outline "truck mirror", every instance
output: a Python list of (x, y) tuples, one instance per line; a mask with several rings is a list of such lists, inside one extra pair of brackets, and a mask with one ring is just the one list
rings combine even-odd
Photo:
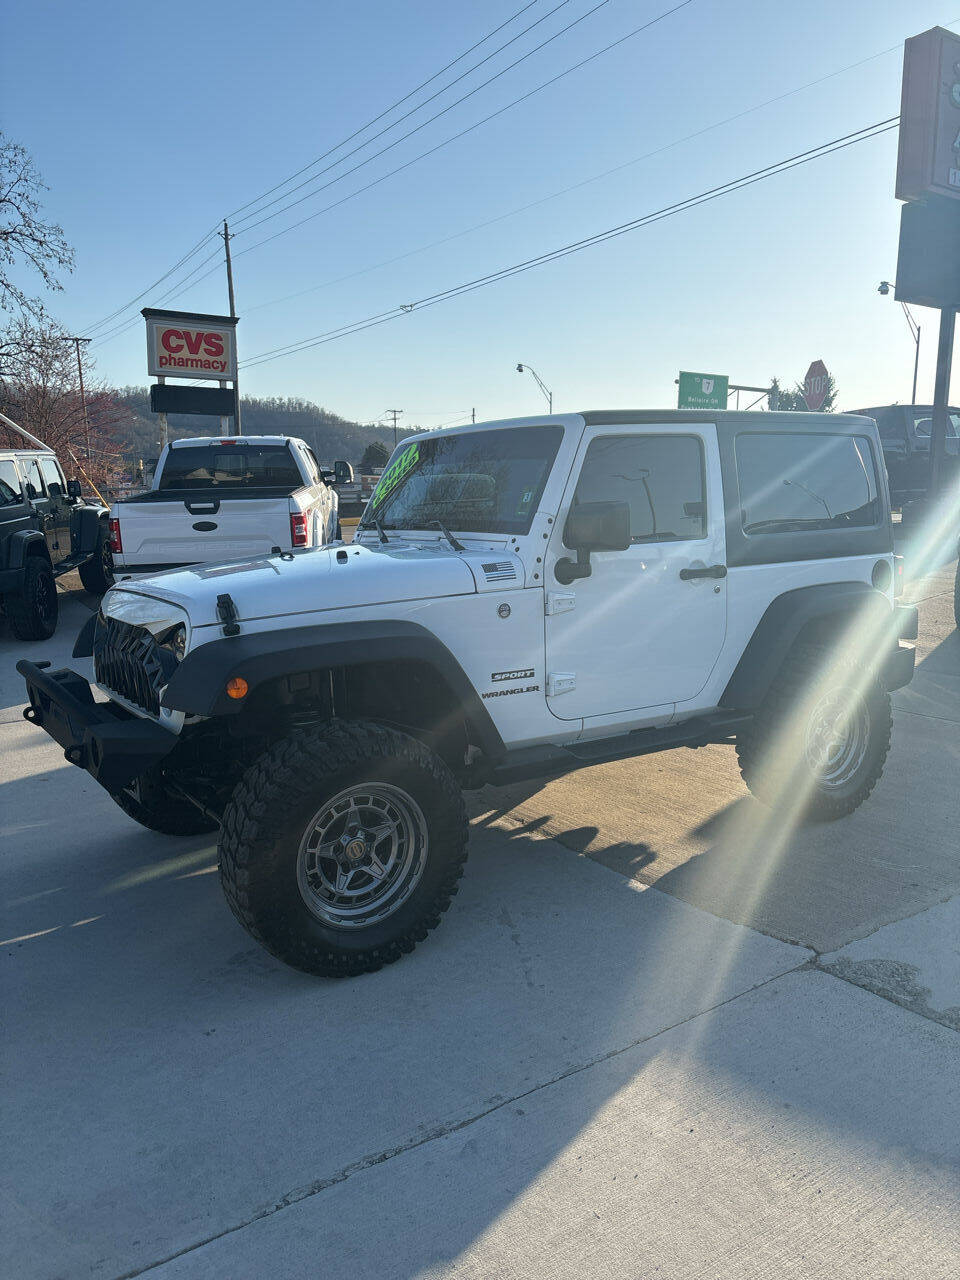
[(351, 464), (343, 460), (337, 460), (334, 464), (334, 473), (335, 483), (339, 484), (346, 483), (352, 483), (354, 479), (354, 473)]
[(81, 482), (76, 479), (71, 479), (67, 481), (67, 490), (68, 496), (72, 499), (79, 499), (82, 495), (82, 489)]
[(576, 563), (566, 557), (557, 561), (554, 570), (557, 580), (565, 585), (578, 578), (591, 576), (590, 552), (627, 550), (630, 545), (630, 509), (628, 503), (619, 501), (604, 501), (579, 504), (571, 508), (564, 526), (563, 545), (578, 552)]

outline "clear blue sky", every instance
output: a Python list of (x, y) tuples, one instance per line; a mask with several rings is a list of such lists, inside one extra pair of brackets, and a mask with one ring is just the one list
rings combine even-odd
[[(880, 52), (933, 25), (956, 24), (960, 11), (919, 0), (811, 0), (795, 6), (760, 0), (699, 0), (430, 157), (253, 252), (243, 248), (400, 165), (662, 12), (678, 0), (610, 0), (598, 12), (390, 152), (254, 231), (234, 219), (241, 358), (335, 328), (612, 226), (899, 112), (900, 49), (677, 146), (674, 141)], [(554, 390), (556, 408), (673, 404), (679, 368), (726, 374), (744, 383), (800, 379), (813, 358), (823, 358), (840, 385), (840, 408), (910, 398), (913, 347), (898, 305), (877, 295), (876, 283), (895, 274), (899, 206), (893, 197), (897, 134), (891, 133), (674, 218), (452, 302), (248, 371), (241, 384), (249, 394), (305, 396), (349, 417), (370, 421), (388, 407), (403, 407), (408, 423), (447, 422), (475, 406), (480, 418), (542, 411), (534, 381), (515, 372), (516, 361), (532, 364)], [(451, 4), (446, 0), (363, 0), (346, 6), (293, 0), (223, 5), (7, 0), (0, 73), (4, 128), (30, 150), (50, 189), (45, 207), (77, 249), (77, 269), (50, 307), (72, 331), (82, 332), (151, 284), (223, 218), (342, 140), (515, 13), (523, 0)], [(569, 0), (553, 16), (376, 143), (317, 180), (329, 182), (590, 9), (597, 0)], [(125, 312), (138, 322), (94, 349), (100, 375), (113, 383), (146, 383), (141, 305), (158, 305), (175, 275)], [(536, 0), (522, 16), (400, 110), (406, 110), (552, 9), (558, 0)], [(161, 305), (225, 312), (224, 273), (217, 271)], [(937, 316), (922, 311), (921, 398), (932, 395)], [(670, 148), (563, 196), (553, 193), (663, 147)], [(385, 266), (379, 264), (496, 218), (494, 224)]]

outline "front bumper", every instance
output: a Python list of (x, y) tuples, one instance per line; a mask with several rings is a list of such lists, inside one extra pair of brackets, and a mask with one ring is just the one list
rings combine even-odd
[(64, 748), (64, 755), (69, 762), (85, 769), (110, 793), (118, 792), (172, 751), (178, 740), (176, 735), (159, 725), (132, 715), (113, 703), (96, 704), (90, 684), (77, 673), (67, 668), (50, 671), (27, 660), (17, 662), (17, 669), (25, 678), (29, 702), (23, 713), (26, 719), (42, 728)]

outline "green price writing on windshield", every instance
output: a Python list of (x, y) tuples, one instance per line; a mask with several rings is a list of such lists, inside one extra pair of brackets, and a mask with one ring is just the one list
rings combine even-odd
[(419, 460), (419, 445), (415, 443), (411, 445), (401, 453), (381, 476), (373, 495), (372, 501), (375, 506), (379, 505), (416, 464)]

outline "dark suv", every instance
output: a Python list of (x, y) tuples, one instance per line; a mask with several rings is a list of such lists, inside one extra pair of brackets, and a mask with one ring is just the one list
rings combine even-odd
[[(896, 404), (849, 411), (876, 419), (888, 475), (892, 504), (897, 506), (926, 494), (929, 486), (930, 451), (933, 407), (929, 405), (904, 405)], [(944, 466), (947, 477), (955, 475), (960, 466), (960, 408), (949, 407)]]
[(15, 637), (26, 640), (46, 639), (54, 634), (59, 616), (55, 578), (77, 568), (85, 589), (101, 595), (114, 581), (108, 543), (108, 508), (82, 500), (79, 480), (67, 481), (54, 452), (40, 449), (4, 449), (0, 451), (0, 599)]

